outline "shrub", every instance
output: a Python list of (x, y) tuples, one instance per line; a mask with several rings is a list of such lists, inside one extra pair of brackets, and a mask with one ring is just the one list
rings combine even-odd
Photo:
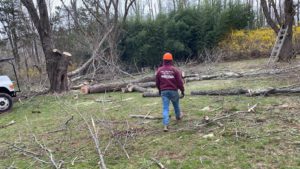
[[(224, 53), (222, 60), (230, 60), (245, 59), (263, 57), (269, 57), (274, 44), (276, 39), (276, 36), (274, 32), (271, 28), (259, 28), (261, 29), (249, 30), (238, 30), (232, 31), (232, 33), (225, 39), (219, 43), (219, 46)], [(299, 53), (300, 47), (300, 27), (294, 27), (294, 34), (293, 39), (296, 52)]]
[(240, 29), (246, 27), (249, 22), (253, 19), (253, 15), (247, 5), (232, 5), (224, 10), (220, 4), (211, 5), (207, 4), (197, 8), (191, 8), (182, 10), (174, 11), (168, 14), (159, 14), (155, 20), (149, 20), (133, 19), (127, 22), (124, 26), (126, 33), (119, 48), (124, 51), (121, 57), (122, 61), (130, 65), (135, 65), (139, 67), (152, 66), (157, 65), (161, 62), (161, 58), (164, 52), (168, 51), (172, 53), (176, 61), (184, 61), (191, 58), (200, 61), (205, 61), (205, 54), (204, 50), (213, 48), (229, 33), (234, 29)]

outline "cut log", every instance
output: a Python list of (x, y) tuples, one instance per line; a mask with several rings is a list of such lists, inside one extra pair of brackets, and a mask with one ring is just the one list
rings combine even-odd
[(228, 89), (216, 90), (198, 91), (193, 91), (192, 90), (191, 95), (226, 95), (237, 95), (256, 96), (267, 96), (271, 94), (285, 94), (300, 93), (300, 87), (298, 86), (294, 86), (296, 87), (286, 88), (288, 87), (278, 88), (269, 88), (252, 90), (250, 89)]
[(223, 89), (221, 90), (215, 90), (199, 91), (193, 91), (192, 90), (191, 95), (237, 95), (244, 94), (248, 93), (248, 90), (242, 89)]
[(207, 80), (213, 79), (223, 76), (221, 75), (202, 75), (197, 77), (193, 77), (185, 78), (186, 83), (187, 82), (192, 81)]
[(131, 81), (131, 83), (142, 83), (151, 82), (155, 82), (156, 76), (154, 75), (152, 76), (147, 76), (140, 79), (134, 80), (135, 81)]
[[(110, 92), (121, 91), (121, 88), (123, 88), (127, 86), (127, 83), (125, 82), (119, 82), (121, 83), (116, 83), (102, 84), (98, 84), (91, 86), (84, 86), (88, 91), (88, 93), (100, 93)], [(86, 92), (82, 92), (86, 94), (87, 94)]]
[[(86, 94), (91, 93), (100, 93), (116, 91), (121, 91), (125, 93), (127, 92), (131, 92), (135, 91), (140, 92), (147, 92), (148, 90), (143, 88), (151, 88), (156, 87), (156, 83), (155, 82), (156, 76), (154, 75), (149, 75), (151, 76), (142, 77), (142, 78), (129, 81), (125, 82), (121, 82), (105, 84), (96, 84), (92, 86), (90, 86), (86, 85), (81, 87), (81, 89), (82, 93)], [(199, 75), (197, 74), (192, 74), (190, 75), (185, 76), (187, 77), (194, 77)], [(129, 89), (128, 87), (127, 87), (130, 84), (134, 85)]]
[(128, 84), (126, 88), (123, 88), (121, 89), (123, 93), (134, 92), (138, 92), (142, 93), (146, 92), (150, 92), (150, 89), (149, 91), (148, 87), (152, 87), (154, 86), (155, 88), (155, 82), (148, 82), (146, 83), (138, 83), (137, 85), (133, 84)]
[[(147, 85), (152, 86), (154, 86), (153, 81), (155, 81), (155, 76), (147, 76), (140, 79), (130, 81), (126, 82), (120, 82), (104, 84), (96, 84), (92, 86), (84, 85), (86, 86), (81, 87), (81, 92), (85, 94), (92, 93), (101, 93), (108, 92), (121, 91), (122, 89), (122, 88), (126, 88), (128, 84), (139, 84), (142, 86), (148, 87), (147, 86)], [(136, 90), (142, 90), (141, 88), (135, 87)], [(124, 93), (128, 89), (123, 89)], [(148, 83), (151, 82), (153, 83)], [(144, 83), (146, 84), (143, 84)]]
[(145, 94), (144, 92), (142, 96), (145, 97), (160, 97), (159, 93), (157, 92), (145, 92)]
[(217, 74), (209, 75), (202, 75), (198, 76), (190, 77), (187, 75), (185, 79), (185, 82), (198, 81), (206, 80), (219, 79), (237, 78), (246, 77), (255, 77), (260, 76), (273, 75), (285, 73), (295, 70), (299, 69), (300, 67), (300, 65), (296, 65), (298, 66), (291, 67), (284, 69), (266, 70), (257, 71), (251, 72), (245, 72), (241, 73), (235, 72), (225, 72)]
[(135, 91), (143, 93), (143, 92), (147, 92), (149, 90), (147, 88), (141, 87), (137, 85), (129, 85), (128, 90), (130, 92), (134, 92)]
[[(84, 85), (86, 86), (81, 87), (81, 91), (86, 94), (91, 93), (100, 93), (116, 91), (131, 92), (135, 91), (142, 92), (147, 92), (142, 95), (145, 97), (158, 97), (158, 94), (148, 93), (146, 88), (155, 87), (155, 75), (150, 75), (142, 78), (129, 81), (125, 82), (120, 82), (105, 84), (96, 84), (92, 86)], [(217, 74), (211, 75), (200, 75), (196, 74), (184, 75), (183, 74), (185, 82), (196, 81), (216, 79), (238, 78), (245, 77), (255, 77), (259, 76), (272, 75), (288, 72), (300, 68), (300, 65), (285, 69), (270, 70), (266, 70), (253, 72), (240, 73), (234, 72), (225, 72)], [(244, 94), (249, 91), (247, 89), (234, 89), (229, 91), (197, 91), (194, 95), (229, 95)], [(135, 86), (130, 89), (126, 87), (130, 84)], [(240, 91), (242, 93), (236, 93)], [(247, 91), (243, 91), (243, 90), (247, 90)], [(196, 93), (200, 92), (199, 94)]]
[(73, 86), (69, 89), (73, 90), (76, 90), (81, 89), (84, 85), (85, 84), (80, 84), (76, 86)]
[(136, 83), (136, 85), (144, 88), (155, 88), (156, 87), (156, 83), (154, 82), (147, 82), (143, 83)]

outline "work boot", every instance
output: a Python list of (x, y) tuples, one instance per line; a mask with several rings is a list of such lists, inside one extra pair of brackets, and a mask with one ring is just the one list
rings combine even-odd
[(166, 125), (164, 125), (164, 129), (163, 130), (164, 132), (168, 132), (168, 126)]
[(176, 119), (178, 121), (182, 120), (182, 119), (184, 115), (183, 112), (180, 112), (180, 114), (179, 119), (177, 116)]

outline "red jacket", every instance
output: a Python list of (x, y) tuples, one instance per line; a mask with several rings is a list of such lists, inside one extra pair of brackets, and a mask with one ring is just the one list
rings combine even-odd
[(157, 70), (156, 77), (156, 84), (157, 88), (161, 91), (166, 90), (178, 90), (178, 89), (182, 92), (184, 92), (184, 89), (182, 76), (179, 70), (170, 63), (170, 64), (163, 63), (165, 64)]

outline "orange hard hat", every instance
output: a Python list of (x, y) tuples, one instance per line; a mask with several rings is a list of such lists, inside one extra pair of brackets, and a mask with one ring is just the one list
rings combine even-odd
[(171, 53), (165, 53), (163, 56), (163, 60), (173, 60), (173, 57)]

